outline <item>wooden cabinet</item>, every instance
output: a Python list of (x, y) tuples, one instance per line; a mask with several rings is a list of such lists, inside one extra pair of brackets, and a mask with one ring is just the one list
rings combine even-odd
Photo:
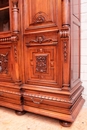
[[(43, 115), (59, 119), (62, 125), (68, 126), (74, 121), (80, 110), (84, 102), (84, 100), (81, 95), (82, 95), (83, 88), (81, 84), (80, 75), (80, 1), (71, 0), (11, 0), (4, 0), (4, 2), (0, 2), (0, 19), (6, 18), (6, 25), (4, 26), (4, 22), (5, 21), (1, 20), (0, 27), (0, 105), (14, 109), (22, 112), (25, 111), (32, 112)], [(6, 28), (4, 30), (3, 26)]]

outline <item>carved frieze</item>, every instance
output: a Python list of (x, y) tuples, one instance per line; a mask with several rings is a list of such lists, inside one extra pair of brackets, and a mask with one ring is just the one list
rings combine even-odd
[(4, 54), (0, 54), (0, 73), (7, 73), (8, 71), (8, 53)]
[(28, 46), (32, 43), (37, 43), (38, 44), (39, 43), (40, 44), (48, 42), (52, 42), (54, 41), (50, 38), (46, 38), (45, 36), (35, 36), (37, 37), (33, 40), (30, 40), (29, 43), (26, 43), (27, 47)]

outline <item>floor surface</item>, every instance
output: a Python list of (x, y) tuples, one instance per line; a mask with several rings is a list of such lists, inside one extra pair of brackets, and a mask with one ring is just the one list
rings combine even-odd
[(47, 117), (42, 116), (30, 113), (26, 113), (25, 115), (19, 116), (15, 114), (14, 110), (8, 109), (6, 108), (0, 107), (0, 130), (87, 130), (87, 108), (85, 108), (83, 107), (80, 112), (74, 123), (73, 123), (71, 127), (66, 128), (61, 126), (58, 121), (58, 120)]

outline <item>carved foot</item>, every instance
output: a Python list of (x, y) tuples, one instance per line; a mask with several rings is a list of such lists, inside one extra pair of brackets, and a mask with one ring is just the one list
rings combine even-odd
[(69, 127), (73, 124), (71, 122), (63, 121), (64, 120), (59, 120), (59, 123), (64, 127)]
[(15, 113), (20, 116), (25, 114), (27, 112), (23, 111), (17, 111), (16, 109)]

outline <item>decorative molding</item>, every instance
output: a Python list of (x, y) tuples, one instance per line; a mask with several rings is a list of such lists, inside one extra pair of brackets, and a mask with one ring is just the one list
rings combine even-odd
[(17, 42), (19, 38), (17, 38), (19, 37), (15, 35), (15, 36), (6, 37), (0, 38), (0, 42)]
[(68, 46), (67, 48), (67, 42), (63, 42), (63, 46), (64, 54), (64, 60), (66, 63), (68, 54), (67, 50)]
[[(54, 97), (49, 96), (51, 97), (43, 95), (32, 94), (24, 93), (23, 93), (24, 96), (29, 96), (31, 99), (35, 98), (39, 98), (40, 100), (41, 101), (36, 103), (40, 104), (44, 99), (47, 100), (54, 101), (66, 103), (72, 103), (75, 99), (72, 98), (71, 100), (65, 100), (60, 98)], [(34, 100), (32, 100), (32, 101), (33, 101)], [(35, 103), (35, 102), (34, 101), (34, 103)]]
[(68, 54), (68, 44), (70, 32), (70, 30), (67, 26), (67, 28), (66, 27), (62, 28), (59, 32), (60, 32), (60, 36), (62, 43), (63, 48), (64, 62), (67, 62)]
[(21, 96), (21, 93), (10, 91), (4, 90), (0, 90), (0, 95), (4, 95), (2, 94), (5, 93), (13, 94)]
[(63, 38), (69, 38), (70, 33), (69, 29), (64, 28), (59, 31), (60, 33), (60, 37)]
[(29, 43), (39, 43), (40, 44), (48, 42), (52, 42), (54, 41), (50, 38), (48, 39), (44, 36), (36, 36), (35, 40), (28, 41), (30, 42), (25, 44), (28, 46), (31, 44)]
[(36, 72), (38, 72), (42, 73), (47, 72), (47, 56), (43, 55), (45, 56), (36, 56)]
[(4, 54), (0, 54), (0, 73), (6, 73), (7, 75), (8, 69), (8, 53)]
[(14, 56), (16, 63), (17, 61), (17, 44), (14, 44)]

